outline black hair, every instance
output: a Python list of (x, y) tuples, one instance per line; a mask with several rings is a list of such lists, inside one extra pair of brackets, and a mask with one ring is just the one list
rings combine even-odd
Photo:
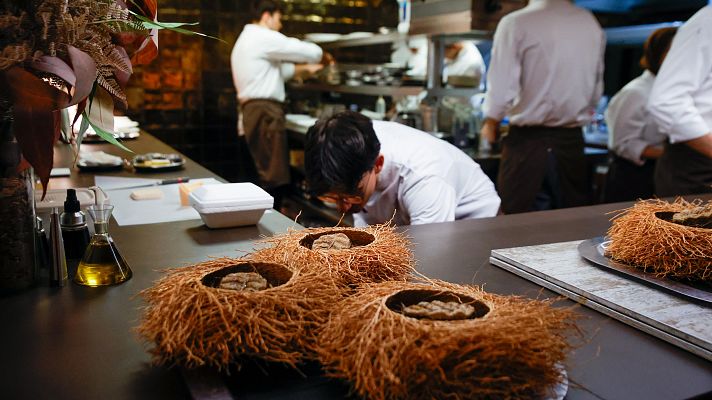
[(312, 194), (319, 195), (332, 191), (349, 194), (360, 194), (358, 186), (365, 173), (372, 169), (379, 154), (381, 145), (377, 137), (370, 119), (359, 113), (348, 111), (344, 111), (318, 121), (308, 129), (305, 146), (305, 165), (306, 179)]
[(641, 67), (648, 70), (656, 76), (669, 49), (673, 39), (677, 31), (677, 27), (668, 27), (655, 30), (646, 40), (644, 44), (643, 56), (640, 61)]
[(283, 7), (280, 1), (276, 0), (255, 0), (252, 4), (252, 8), (251, 12), (253, 21), (259, 21), (261, 18), (263, 13), (267, 12), (271, 15), (277, 12), (284, 13)]

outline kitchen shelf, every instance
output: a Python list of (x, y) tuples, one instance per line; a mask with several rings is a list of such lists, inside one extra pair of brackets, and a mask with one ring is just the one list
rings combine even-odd
[(385, 34), (374, 34), (374, 36), (342, 39), (317, 43), (323, 48), (327, 50), (331, 49), (352, 47), (373, 45), (382, 44), (389, 44), (399, 40), (405, 39), (409, 36), (396, 32)]
[[(410, 35), (394, 32), (385, 34), (374, 34), (373, 36), (356, 38), (348, 38), (331, 41), (320, 42), (318, 43), (322, 48), (327, 49), (345, 48), (350, 47), (365, 46), (383, 44), (389, 44), (400, 40), (404, 40), (412, 36), (424, 36), (424, 34), (418, 34)], [(493, 31), (474, 30), (466, 32), (432, 35), (433, 39), (449, 41), (458, 40), (491, 40), (493, 36)]]
[(302, 83), (304, 84), (288, 83), (289, 89), (296, 90), (331, 92), (354, 94), (358, 94), (378, 96), (398, 96), (419, 95), (425, 88), (418, 86), (394, 86), (362, 85), (358, 86), (340, 85), (331, 85), (319, 83)]
[(432, 35), (430, 39), (437, 40), (446, 41), (448, 42), (462, 40), (491, 40), (494, 34), (492, 31), (478, 30), (472, 30), (467, 32), (455, 33), (449, 33)]
[(439, 88), (427, 89), (428, 95), (430, 97), (442, 97), (446, 96), (461, 97), (470, 97), (483, 92), (477, 88), (449, 88), (437, 87)]

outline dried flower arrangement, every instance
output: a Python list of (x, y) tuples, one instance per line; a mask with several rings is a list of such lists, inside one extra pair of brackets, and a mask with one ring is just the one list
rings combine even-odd
[(614, 216), (612, 225), (608, 232), (611, 242), (607, 250), (608, 254), (614, 259), (635, 267), (643, 269), (660, 277), (667, 277), (686, 280), (712, 282), (712, 230), (699, 223), (710, 219), (705, 217), (712, 209), (712, 201), (705, 204), (699, 201), (689, 202), (679, 198), (672, 203), (661, 200), (650, 200), (640, 201), (630, 208), (621, 211)]
[(179, 27), (186, 24), (157, 22), (157, 0), (30, 0), (24, 1), (0, 0), (0, 109), (0, 118), (11, 116), (13, 120), (13, 129), (24, 159), (23, 166), (31, 165), (46, 188), (53, 161), (53, 146), (60, 134), (61, 110), (73, 105), (78, 105), (77, 116), (84, 115), (76, 142), (79, 146), (83, 133), (91, 126), (103, 139), (120, 146), (113, 136), (113, 112), (115, 104), (126, 108), (126, 98), (123, 90), (132, 71), (132, 65), (147, 63), (157, 55), (157, 29), (169, 29), (191, 34), (195, 33)]

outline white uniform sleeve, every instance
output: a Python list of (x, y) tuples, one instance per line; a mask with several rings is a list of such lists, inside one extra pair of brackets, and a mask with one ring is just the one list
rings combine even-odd
[(455, 190), (440, 177), (432, 176), (428, 176), (416, 180), (411, 184), (403, 183), (403, 189), (400, 200), (404, 209), (408, 216), (412, 225), (451, 221), (455, 221), (455, 212), (457, 205), (457, 200), (455, 194)]
[(285, 62), (280, 64), (280, 73), (284, 81), (290, 80), (294, 75), (295, 71), (295, 65), (292, 63)]
[(606, 112), (606, 122), (609, 129), (609, 133), (613, 140), (611, 149), (618, 155), (639, 165), (643, 165), (642, 153), (648, 144), (643, 138), (643, 133), (647, 123), (650, 118), (645, 109), (647, 100), (637, 93), (623, 90), (614, 96)]
[(272, 61), (299, 63), (316, 63), (320, 61), (322, 57), (322, 50), (317, 44), (301, 41), (295, 38), (288, 37), (278, 32), (271, 32), (271, 34), (265, 37), (264, 43), (260, 44), (263, 46), (265, 56)]
[(701, 137), (710, 132), (710, 128), (696, 106), (693, 95), (700, 87), (712, 69), (712, 41), (706, 34), (703, 27), (687, 30), (683, 26), (677, 34), (657, 76), (649, 99), (648, 108), (652, 116), (662, 131), (668, 133), (671, 143), (683, 142)]
[(509, 111), (515, 99), (520, 94), (521, 62), (519, 52), (519, 46), (515, 24), (511, 23), (509, 18), (503, 17), (495, 31), (490, 66), (487, 78), (487, 90), (483, 107), (485, 116), (499, 121), (503, 119)]
[(591, 98), (590, 106), (592, 111), (596, 109), (604, 90), (604, 79), (605, 57), (606, 39), (605, 34), (601, 29), (601, 37), (598, 61), (598, 65), (596, 71), (596, 77), (595, 86), (592, 99)]

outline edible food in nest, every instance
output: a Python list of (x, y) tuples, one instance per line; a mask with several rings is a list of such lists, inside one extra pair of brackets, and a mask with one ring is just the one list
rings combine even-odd
[[(554, 397), (554, 389), (561, 386), (565, 379), (561, 371), (566, 355), (572, 349), (577, 332), (576, 315), (571, 308), (552, 307), (554, 300), (541, 301), (486, 293), (477, 287), (430, 280), (422, 282), (386, 282), (359, 285), (352, 295), (345, 296), (332, 305), (333, 309), (319, 336), (319, 358), (328, 377), (347, 380), (358, 397), (374, 400), (487, 399), (539, 399)], [(454, 321), (407, 317), (403, 312), (405, 307), (434, 302), (436, 307), (451, 303), (473, 307), (474, 311), (468, 318)]]
[(712, 282), (712, 230), (699, 226), (712, 213), (712, 202), (703, 203), (698, 200), (690, 202), (678, 197), (673, 203), (661, 200), (640, 200), (632, 207), (617, 212), (607, 233), (610, 241), (605, 254), (612, 259), (643, 270), (658, 277), (697, 282)]
[(270, 286), (265, 278), (259, 274), (254, 272), (238, 272), (229, 274), (222, 278), (219, 285), (220, 288), (241, 291), (255, 292), (266, 289)]
[(472, 305), (455, 302), (446, 302), (438, 300), (432, 301), (423, 301), (413, 305), (407, 306), (402, 309), (402, 313), (407, 316), (418, 318), (425, 318), (435, 320), (456, 320), (467, 319), (476, 311)]
[[(287, 265), (296, 270), (312, 272), (342, 287), (365, 282), (377, 282), (389, 280), (406, 281), (414, 271), (414, 263), (410, 240), (402, 233), (396, 232), (394, 226), (384, 224), (358, 228), (329, 227), (325, 228), (311, 228), (300, 230), (290, 230), (286, 233), (272, 236), (261, 241), (264, 246), (253, 253), (251, 258)], [(345, 235), (349, 240), (352, 247), (338, 250), (326, 250), (317, 248), (320, 237)]]
[[(151, 345), (149, 350), (156, 365), (178, 365), (185, 368), (212, 367), (222, 370), (239, 368), (250, 360), (280, 363), (295, 368), (303, 362), (317, 359), (318, 331), (328, 317), (333, 304), (343, 296), (343, 292), (321, 274), (290, 270), (286, 265), (251, 259), (218, 258), (195, 264), (168, 270), (164, 277), (140, 293), (147, 303), (137, 331), (144, 341)], [(255, 290), (247, 285), (254, 285), (265, 279), (270, 290)], [(245, 287), (241, 290), (225, 290), (220, 287), (233, 282)]]
[(707, 206), (703, 207), (697, 207), (677, 212), (672, 215), (672, 222), (688, 226), (703, 228), (712, 228), (712, 206)]
[(352, 243), (348, 236), (343, 233), (334, 233), (320, 236), (313, 242), (312, 247), (313, 250), (337, 250), (348, 249), (352, 247)]

